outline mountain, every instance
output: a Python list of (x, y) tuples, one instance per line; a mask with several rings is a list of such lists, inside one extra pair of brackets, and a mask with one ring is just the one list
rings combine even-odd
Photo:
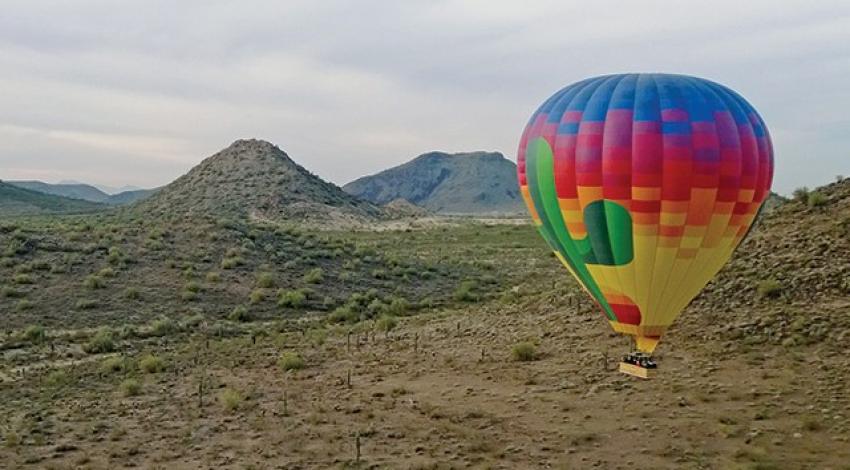
[(498, 152), (476, 152), (451, 154), (440, 152), (431, 152), (420, 156), (409, 162), (374, 175), (361, 178), (343, 186), (345, 192), (378, 204), (385, 204), (400, 198), (437, 213), (450, 214), (517, 213), (525, 211), (517, 183), (516, 165)]
[(160, 190), (162, 188), (157, 188), (153, 189), (145, 189), (129, 190), (110, 195), (106, 201), (106, 203), (113, 205), (125, 205), (140, 201), (148, 198)]
[(384, 217), (384, 211), (372, 204), (345, 193), (338, 187), (321, 179), (294, 162), (287, 154), (269, 142), (253, 139), (238, 141), (205, 160), (187, 173), (137, 205), (134, 210), (154, 216), (169, 215), (185, 216), (198, 215), (276, 220), (292, 220), (340, 224), (373, 220)]
[(38, 181), (7, 181), (7, 183), (21, 188), (46, 194), (54, 195), (69, 198), (83, 200), (91, 202), (104, 203), (109, 199), (109, 195), (93, 186), (87, 184), (66, 182), (57, 184), (51, 184)]
[(147, 198), (158, 190), (156, 189), (147, 190), (143, 189), (137, 189), (124, 191), (113, 194), (107, 192), (93, 185), (71, 181), (64, 181), (57, 184), (46, 183), (39, 181), (7, 181), (8, 184), (40, 193), (93, 202), (114, 205), (123, 205), (132, 203)]
[(77, 199), (73, 199), (31, 190), (0, 181), (0, 215), (5, 216), (46, 214), (91, 212), (106, 209), (105, 205)]

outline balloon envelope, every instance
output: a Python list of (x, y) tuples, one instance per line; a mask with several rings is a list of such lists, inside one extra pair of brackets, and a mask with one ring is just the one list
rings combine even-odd
[(635, 336), (639, 350), (652, 353), (659, 339), (685, 307), (718, 272), (747, 233), (761, 205), (768, 196), (773, 174), (773, 150), (766, 126), (752, 106), (734, 91), (711, 81), (688, 76), (664, 74), (622, 74), (591, 78), (563, 88), (543, 103), (530, 120), (521, 138), (518, 155), (518, 174), (521, 191), (536, 226), (561, 261), (598, 304), (615, 331)]

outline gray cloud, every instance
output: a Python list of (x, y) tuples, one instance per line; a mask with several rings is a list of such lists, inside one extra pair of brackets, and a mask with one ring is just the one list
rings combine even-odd
[(560, 87), (587, 76), (624, 71), (666, 71), (705, 76), (737, 89), (757, 107), (770, 127), (777, 152), (776, 189), (786, 193), (798, 186), (823, 184), (839, 173), (850, 173), (845, 161), (850, 137), (850, 91), (845, 84), (850, 68), (850, 8), (845, 1), (797, 2), (684, 2), (442, 1), (398, 2), (369, 0), (277, 1), (4, 1), (0, 29), (0, 178), (75, 179), (115, 185), (163, 185), (238, 137), (260, 137), (277, 143), (298, 161), (325, 178), (342, 183), (434, 149), (454, 151), (478, 149), (499, 150), (513, 156), (524, 122), (539, 103)]

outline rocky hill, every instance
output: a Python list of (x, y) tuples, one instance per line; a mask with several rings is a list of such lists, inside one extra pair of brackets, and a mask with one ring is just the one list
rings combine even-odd
[(409, 162), (374, 175), (363, 177), (344, 186), (346, 192), (377, 204), (385, 204), (400, 198), (437, 213), (448, 214), (516, 213), (522, 213), (524, 209), (516, 178), (516, 165), (500, 153), (480, 152), (449, 154), (441, 152), (432, 152), (420, 156)]
[(94, 186), (82, 183), (64, 183), (52, 184), (39, 181), (7, 181), (8, 184), (40, 193), (93, 202), (112, 205), (120, 205), (129, 204), (144, 199), (148, 197), (157, 191), (156, 189), (148, 190), (143, 189), (139, 190), (131, 190), (119, 192), (115, 194), (109, 194)]
[(252, 218), (258, 220), (294, 220), (302, 222), (345, 224), (375, 220), (384, 216), (384, 212), (377, 206), (347, 194), (338, 187), (321, 179), (294, 162), (287, 154), (269, 142), (251, 139), (238, 141), (207, 159), (148, 199), (138, 204), (133, 210), (148, 215), (169, 217), (199, 215), (218, 217)]
[(0, 215), (6, 216), (48, 214), (91, 212), (105, 209), (106, 205), (81, 200), (52, 195), (26, 189), (0, 181)]

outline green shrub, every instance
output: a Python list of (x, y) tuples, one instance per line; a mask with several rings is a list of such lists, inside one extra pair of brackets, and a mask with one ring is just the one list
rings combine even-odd
[(258, 287), (263, 288), (270, 288), (274, 287), (275, 283), (274, 276), (270, 273), (260, 273), (257, 278), (257, 283)]
[(165, 369), (165, 362), (160, 358), (156, 356), (149, 354), (140, 359), (139, 364), (140, 369), (144, 372), (149, 374), (153, 374), (163, 372)]
[(351, 324), (356, 323), (359, 319), (359, 313), (350, 306), (345, 305), (337, 308), (329, 315), (328, 314), (327, 320), (331, 323), (347, 323)]
[(221, 276), (220, 273), (213, 271), (206, 273), (206, 278), (207, 282), (213, 283), (217, 283), (221, 280)]
[(808, 200), (810, 192), (808, 188), (804, 186), (805, 187), (800, 187), (794, 190), (792, 195), (793, 199), (799, 202), (804, 203), (808, 203)]
[(124, 290), (124, 297), (130, 300), (138, 300), (141, 298), (141, 294), (138, 288), (130, 287)]
[(22, 285), (33, 284), (33, 279), (27, 274), (26, 274), (20, 273), (22, 274), (18, 274), (13, 277), (13, 282), (16, 284)]
[(98, 301), (91, 299), (79, 299), (75, 304), (75, 308), (78, 310), (90, 310), (98, 307)]
[(31, 343), (36, 344), (42, 343), (47, 337), (46, 331), (44, 327), (37, 325), (32, 325), (27, 328), (23, 333), (23, 339)]
[(115, 265), (119, 264), (122, 260), (122, 254), (119, 248), (115, 247), (110, 248), (107, 260), (109, 264)]
[(265, 300), (266, 294), (264, 290), (260, 289), (254, 289), (249, 296), (249, 301), (251, 305), (255, 305), (260, 303)]
[(279, 358), (278, 364), (284, 371), (299, 370), (304, 368), (305, 364), (302, 358), (298, 354), (290, 352), (286, 352)]
[(177, 324), (172, 320), (168, 318), (163, 317), (156, 320), (151, 324), (151, 336), (161, 337), (173, 334), (177, 332), (178, 330)]
[(533, 343), (529, 342), (523, 342), (517, 344), (513, 346), (511, 353), (512, 353), (512, 358), (516, 361), (532, 361), (536, 359), (536, 347)]
[(63, 386), (67, 384), (71, 381), (70, 376), (63, 370), (52, 370), (45, 378), (45, 382), (48, 386), (57, 388)]
[(227, 270), (233, 269), (240, 266), (244, 265), (244, 260), (240, 257), (232, 257), (230, 258), (226, 258), (222, 260), (221, 264), (221, 268)]
[(306, 274), (303, 279), (304, 282), (310, 284), (318, 284), (322, 282), (324, 278), (324, 271), (320, 268), (314, 268)]
[(84, 280), (83, 284), (86, 288), (93, 289), (101, 289), (105, 287), (105, 283), (101, 277), (97, 275), (89, 275)]
[(289, 291), (280, 290), (278, 293), (278, 306), (285, 308), (299, 308), (304, 305), (307, 296), (300, 290), (287, 290)]
[(396, 317), (391, 315), (383, 315), (376, 321), (375, 325), (378, 330), (384, 332), (388, 333), (397, 327), (398, 321)]
[(107, 278), (111, 278), (115, 277), (115, 272), (112, 268), (108, 267), (100, 270), (98, 274), (100, 277)]
[(34, 304), (30, 301), (26, 299), (22, 299), (17, 303), (15, 308), (17, 312), (22, 312), (30, 310), (34, 307)]
[(141, 394), (142, 386), (140, 382), (135, 379), (130, 378), (125, 380), (121, 383), (119, 387), (121, 392), (123, 396), (128, 397), (132, 397), (137, 396)]
[(83, 347), (84, 352), (91, 354), (99, 354), (113, 352), (116, 348), (112, 331), (106, 328), (103, 328), (96, 333)]
[(7, 298), (19, 298), (25, 296), (24, 292), (20, 291), (8, 286), (4, 286), (0, 291), (0, 297)]
[(410, 307), (409, 302), (405, 298), (401, 297), (393, 297), (389, 304), (387, 308), (387, 313), (396, 316), (401, 316), (405, 315), (408, 311)]
[(476, 302), (480, 300), (480, 296), (476, 292), (478, 288), (478, 283), (473, 280), (464, 280), (454, 292), (453, 297), (456, 301), (469, 302)]
[(237, 306), (228, 316), (228, 320), (236, 322), (250, 322), (252, 319), (248, 309), (244, 306)]
[(229, 388), (225, 388), (221, 393), (219, 397), (220, 402), (225, 410), (230, 412), (238, 410), (242, 404), (243, 400), (244, 400), (242, 394), (235, 390)]
[(822, 193), (816, 191), (808, 194), (807, 201), (807, 205), (811, 208), (821, 207), (827, 204), (827, 200), (826, 196)]
[(101, 363), (100, 368), (101, 373), (105, 374), (118, 373), (128, 373), (133, 367), (133, 363), (129, 358), (121, 357), (115, 356), (117, 357), (110, 357), (106, 359)]
[(199, 283), (194, 281), (190, 281), (184, 285), (184, 291), (189, 292), (195, 293), (199, 293), (202, 289), (202, 287)]
[(769, 279), (759, 282), (757, 287), (757, 291), (759, 298), (776, 298), (780, 296), (782, 291), (782, 286), (777, 280), (773, 279)]

